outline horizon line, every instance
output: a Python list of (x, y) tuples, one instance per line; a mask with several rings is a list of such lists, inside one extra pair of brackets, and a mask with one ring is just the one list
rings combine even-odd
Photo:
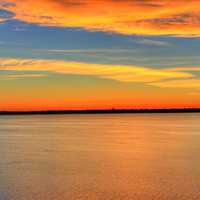
[(195, 113), (200, 112), (200, 107), (198, 108), (145, 108), (139, 109), (141, 108), (135, 109), (118, 109), (114, 108), (110, 109), (90, 109), (70, 110), (46, 110), (32, 110), (22, 111), (0, 111), (0, 115), (46, 115), (65, 114), (126, 114), (131, 113), (129, 114), (140, 113), (177, 113)]

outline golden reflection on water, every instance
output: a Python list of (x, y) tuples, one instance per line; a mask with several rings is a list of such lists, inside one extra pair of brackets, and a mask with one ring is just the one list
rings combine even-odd
[(76, 200), (144, 200), (148, 199), (169, 200), (174, 199), (179, 200), (195, 200), (200, 199), (200, 161), (199, 157), (200, 149), (200, 114), (164, 114), (134, 115), (80, 115), (46, 116), (35, 116), (1, 117), (0, 122), (0, 199), (11, 200), (30, 200), (34, 199), (49, 200), (61, 200), (65, 199)]

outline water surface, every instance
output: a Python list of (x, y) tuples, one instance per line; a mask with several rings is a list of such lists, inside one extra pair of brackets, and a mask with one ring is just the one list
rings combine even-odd
[(0, 200), (104, 200), (195, 200), (200, 199), (200, 114), (126, 114), (116, 115), (65, 115), (39, 116), (0, 116)]

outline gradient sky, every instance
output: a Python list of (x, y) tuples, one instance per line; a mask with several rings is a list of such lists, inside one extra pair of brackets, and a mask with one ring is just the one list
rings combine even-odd
[(125, 108), (161, 108), (184, 107), (200, 107), (200, 1), (194, 0), (158, 0), (47, 0), (0, 0), (0, 110), (36, 110), (59, 109), (96, 109)]

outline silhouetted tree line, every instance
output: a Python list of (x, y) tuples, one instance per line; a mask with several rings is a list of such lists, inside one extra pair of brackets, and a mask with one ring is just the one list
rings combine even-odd
[(174, 108), (170, 109), (111, 109), (87, 110), (55, 110), (37, 111), (0, 111), (0, 115), (45, 115), (64, 114), (116, 114), (141, 113), (193, 113), (200, 112), (200, 108)]

